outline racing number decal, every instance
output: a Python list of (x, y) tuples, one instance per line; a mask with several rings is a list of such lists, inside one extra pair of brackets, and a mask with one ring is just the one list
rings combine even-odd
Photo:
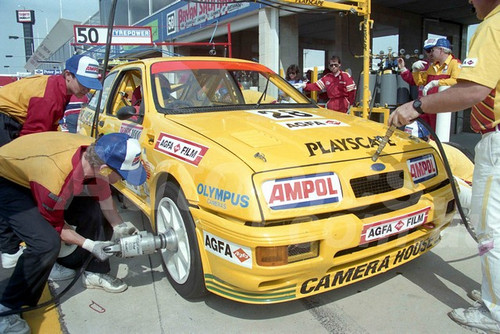
[(272, 119), (277, 120), (293, 119), (314, 118), (323, 118), (320, 116), (303, 112), (296, 110), (280, 110), (274, 109), (276, 110), (264, 110), (248, 111), (252, 113)]
[(99, 40), (99, 34), (97, 29), (95, 28), (79, 27), (76, 28), (77, 42), (83, 44), (88, 43), (97, 43)]

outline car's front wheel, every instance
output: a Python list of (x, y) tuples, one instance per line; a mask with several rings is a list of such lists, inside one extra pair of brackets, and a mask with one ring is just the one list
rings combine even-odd
[(195, 226), (194, 222), (188, 208), (188, 204), (183, 193), (178, 186), (170, 182), (166, 182), (164, 186), (166, 188), (159, 194), (156, 206), (156, 233), (170, 234), (170, 242), (177, 245), (170, 245), (165, 249), (161, 250), (162, 261), (167, 274), (168, 279), (176, 291), (183, 297), (187, 299), (199, 298), (203, 296), (207, 293), (204, 283), (202, 266), (198, 244), (196, 239)]

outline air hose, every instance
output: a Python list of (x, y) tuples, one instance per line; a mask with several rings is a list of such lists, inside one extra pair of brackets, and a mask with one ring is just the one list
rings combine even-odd
[(418, 122), (427, 129), (435, 140), (444, 164), (445, 169), (450, 182), (453, 194), (455, 198), (457, 208), (463, 223), (468, 232), (475, 242), (478, 242), (477, 236), (470, 225), (470, 223), (465, 214), (461, 205), (456, 184), (447, 158), (442, 144), (438, 137), (430, 125), (419, 117), (416, 121)]
[(93, 257), (92, 254), (89, 253), (85, 261), (82, 266), (78, 270), (75, 275), (75, 276), (65, 289), (48, 301), (47, 301), (35, 306), (28, 307), (6, 311), (0, 313), (0, 317), (6, 316), (14, 314), (27, 312), (43, 308), (52, 304), (58, 305), (60, 300), (72, 287), (80, 277), (81, 275), (86, 269)]

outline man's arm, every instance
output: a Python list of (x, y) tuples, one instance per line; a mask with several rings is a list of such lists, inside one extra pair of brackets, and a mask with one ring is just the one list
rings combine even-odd
[(124, 222), (123, 221), (123, 220), (117, 211), (115, 203), (112, 196), (110, 196), (104, 200), (99, 201), (99, 204), (103, 213), (105, 217), (112, 227), (114, 227)]
[[(484, 100), (491, 91), (491, 88), (470, 81), (460, 80), (458, 83), (445, 91), (439, 93), (421, 97), (422, 109), (426, 114), (435, 114), (443, 112), (449, 112), (461, 110), (468, 108)], [(398, 127), (409, 124), (420, 115), (413, 107), (412, 102), (409, 102), (397, 108), (389, 117), (389, 123)]]

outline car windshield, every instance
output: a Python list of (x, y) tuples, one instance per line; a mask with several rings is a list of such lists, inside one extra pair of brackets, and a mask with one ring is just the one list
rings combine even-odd
[(297, 90), (279, 76), (261, 65), (248, 63), (205, 61), (167, 62), (152, 65), (153, 96), (159, 112), (170, 113), (201, 112), (215, 110), (226, 110), (230, 108), (261, 108), (269, 105), (274, 107), (278, 104), (311, 104), (309, 100)]

